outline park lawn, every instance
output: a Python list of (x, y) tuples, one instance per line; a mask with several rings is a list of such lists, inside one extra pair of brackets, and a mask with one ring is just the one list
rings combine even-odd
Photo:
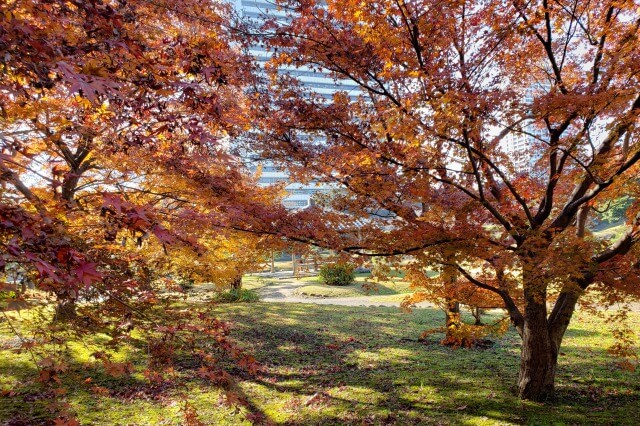
[[(242, 376), (237, 388), (250, 404), (237, 413), (219, 403), (220, 391), (195, 378), (191, 370), (180, 371), (181, 386), (157, 390), (146, 385), (141, 375), (144, 364), (144, 347), (130, 348), (120, 352), (117, 357), (135, 364), (132, 377), (111, 378), (86, 367), (90, 364), (91, 342), (73, 344), (69, 375), (71, 384), (67, 398), (82, 424), (182, 424), (178, 393), (186, 393), (205, 424), (221, 425), (250, 424), (246, 414), (258, 414), (277, 424), (456, 424), (477, 425), (510, 424), (636, 424), (640, 414), (640, 378), (638, 373), (621, 369), (605, 350), (613, 341), (603, 321), (578, 312), (563, 344), (557, 378), (558, 400), (544, 404), (519, 401), (513, 394), (519, 360), (519, 338), (513, 331), (498, 340), (494, 346), (484, 350), (452, 349), (438, 345), (439, 335), (430, 335), (424, 342), (417, 339), (423, 330), (441, 326), (444, 316), (439, 310), (417, 309), (407, 315), (394, 308), (365, 308), (298, 304), (257, 303), (216, 305), (212, 308), (215, 313), (232, 323), (232, 334), (238, 343), (252, 352), (265, 369), (257, 377)], [(2, 322), (0, 340), (0, 387), (6, 391), (34, 374), (34, 367), (26, 355), (11, 353), (12, 338)], [(0, 424), (14, 419), (41, 420), (50, 414), (38, 399), (40, 388), (31, 384), (28, 392), (0, 398)], [(631, 318), (633, 329), (640, 330), (640, 314), (632, 313)], [(96, 384), (109, 390), (103, 395), (91, 391)]]
[(629, 229), (628, 225), (623, 224), (615, 226), (605, 228), (599, 231), (593, 232), (593, 238), (600, 240), (610, 240), (615, 241), (621, 238)]
[(356, 283), (346, 286), (330, 286), (320, 283), (316, 284), (312, 284), (303, 286), (297, 289), (296, 294), (301, 296), (322, 297), (359, 297), (367, 295), (362, 287), (361, 283)]
[(253, 275), (247, 274), (242, 277), (242, 288), (251, 290), (255, 290), (267, 286), (272, 283), (276, 281), (276, 280), (259, 276), (260, 275)]
[(304, 296), (325, 297), (368, 297), (372, 300), (387, 301), (401, 301), (404, 297), (413, 292), (410, 288), (410, 283), (403, 280), (404, 274), (398, 272), (388, 280), (382, 281), (372, 279), (370, 273), (357, 273), (355, 280), (352, 284), (345, 286), (329, 286), (322, 283), (319, 275), (301, 278), (298, 281), (307, 282), (310, 284), (297, 289), (297, 294)]

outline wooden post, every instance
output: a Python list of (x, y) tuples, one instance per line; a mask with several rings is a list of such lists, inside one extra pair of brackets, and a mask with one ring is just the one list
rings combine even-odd
[(292, 251), (292, 260), (293, 276), (296, 277), (297, 275), (297, 263), (295, 251)]

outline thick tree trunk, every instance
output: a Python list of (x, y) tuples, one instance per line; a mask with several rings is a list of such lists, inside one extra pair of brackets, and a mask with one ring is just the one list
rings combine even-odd
[(72, 170), (65, 177), (61, 186), (61, 198), (71, 204), (75, 204), (75, 199), (74, 201), (75, 194), (79, 181), (81, 177), (77, 170)]
[(537, 330), (537, 326), (525, 321), (521, 360), (518, 383), (518, 395), (521, 399), (525, 399), (537, 401), (543, 401), (552, 397), (554, 392), (554, 384), (558, 353), (551, 342), (545, 327), (541, 330)]
[(548, 320), (549, 324), (549, 333), (552, 343), (556, 344), (558, 351), (564, 335), (574, 312), (579, 296), (577, 289), (569, 289), (563, 291), (558, 298)]
[(446, 326), (447, 330), (451, 329), (452, 330), (459, 328), (461, 324), (460, 309), (459, 303), (456, 300), (449, 299), (445, 302), (447, 303), (446, 318)]
[(546, 310), (546, 292), (539, 289), (532, 290), (525, 287), (525, 302), (524, 323), (522, 337), (521, 362), (518, 381), (518, 396), (522, 399), (538, 401), (543, 401), (552, 397), (554, 392), (554, 384), (559, 344), (554, 344), (549, 333)]

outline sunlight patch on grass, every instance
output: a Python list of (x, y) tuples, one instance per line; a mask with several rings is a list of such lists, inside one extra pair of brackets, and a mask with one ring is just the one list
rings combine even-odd
[(332, 388), (327, 391), (327, 394), (334, 398), (345, 399), (356, 404), (371, 405), (377, 405), (384, 401), (386, 397), (384, 393), (377, 390), (362, 386), (350, 386), (341, 386)]
[(297, 289), (297, 294), (305, 296), (320, 297), (365, 297), (367, 302), (378, 301), (382, 302), (387, 301), (399, 302), (407, 295), (411, 293), (410, 284), (404, 281), (396, 280), (380, 282), (371, 279), (367, 276), (357, 277), (354, 283), (346, 286), (329, 286), (321, 283), (320, 280), (314, 277), (307, 277), (297, 280), (303, 282), (318, 283), (304, 286)]
[(317, 285), (306, 285), (308, 286), (303, 286), (297, 289), (296, 293), (303, 296), (322, 297), (357, 297), (365, 294), (363, 290), (355, 286), (339, 286)]
[[(558, 401), (538, 404), (519, 401), (513, 394), (519, 360), (520, 340), (513, 330), (486, 350), (452, 349), (438, 345), (439, 335), (430, 336), (425, 342), (417, 340), (423, 330), (442, 326), (444, 314), (436, 309), (416, 309), (407, 315), (396, 308), (368, 308), (258, 302), (254, 304), (227, 304), (213, 307), (215, 314), (232, 324), (231, 337), (253, 354), (265, 370), (256, 376), (240, 375), (236, 384), (241, 394), (250, 404), (234, 414), (234, 409), (221, 404), (221, 390), (197, 378), (192, 370), (180, 371), (181, 385), (155, 396), (137, 395), (137, 390), (146, 388), (142, 373), (146, 361), (144, 349), (121, 350), (114, 355), (117, 360), (132, 362), (135, 370), (131, 377), (109, 378), (99, 368), (87, 369), (87, 365), (97, 364), (90, 355), (96, 343), (104, 343), (105, 334), (87, 338), (86, 346), (73, 342), (66, 398), (82, 424), (183, 424), (180, 393), (187, 396), (206, 425), (249, 425), (246, 415), (259, 413), (275, 424), (435, 424), (439, 422), (470, 425), (521, 424), (632, 424), (640, 415), (638, 374), (620, 369), (605, 350), (613, 341), (606, 322), (578, 311), (562, 345), (557, 380)], [(0, 387), (5, 390), (33, 378), (35, 367), (26, 354), (14, 354), (8, 344), (11, 338), (5, 325), (0, 325)], [(42, 391), (38, 384), (31, 384), (27, 394), (0, 398), (0, 424), (23, 414), (33, 422), (46, 420), (49, 412), (43, 402), (26, 399)], [(99, 395), (90, 390), (95, 383), (108, 388), (110, 395)], [(631, 313), (631, 326), (640, 329), (640, 313)], [(85, 377), (92, 377), (91, 384), (84, 384)]]

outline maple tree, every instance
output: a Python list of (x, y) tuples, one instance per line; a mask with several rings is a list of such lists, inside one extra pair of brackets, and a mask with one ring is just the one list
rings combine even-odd
[[(261, 155), (289, 168), (295, 180), (331, 182), (345, 190), (308, 210), (294, 214), (282, 233), (338, 250), (381, 256), (410, 255), (417, 271), (447, 267), (461, 279), (500, 298), (523, 342), (517, 392), (524, 399), (542, 400), (552, 395), (560, 346), (579, 299), (584, 308), (636, 300), (640, 294), (638, 194), (640, 85), (639, 9), (634, 1), (430, 1), (355, 1), (280, 0), (275, 2), (287, 19), (266, 16), (254, 39), (272, 51), (262, 84), (255, 86), (253, 107), (260, 118)], [(626, 211), (627, 232), (615, 241), (593, 239), (586, 225), (591, 208), (624, 195), (635, 200)], [(328, 99), (301, 83), (293, 75), (277, 71), (284, 66), (315, 70), (359, 86), (359, 92), (338, 91)], [(531, 161), (524, 165), (504, 148), (510, 138), (525, 138)], [(301, 229), (293, 229), (295, 221), (314, 224)]]
[[(230, 155), (222, 140), (248, 124), (240, 89), (251, 77), (251, 63), (232, 44), (227, 26), (229, 6), (198, 1), (184, 3), (184, 10), (172, 8), (162, 2), (153, 3), (142, 1), (128, 4), (117, 2), (11, 2), (3, 5), (2, 38), (3, 57), (1, 81), (4, 206), (26, 210), (60, 231), (76, 228), (85, 242), (105, 241), (126, 248), (129, 243), (139, 247), (152, 234), (158, 243), (193, 249), (196, 255), (226, 251), (226, 263), (234, 263), (229, 252), (233, 246), (244, 246), (243, 252), (237, 251), (238, 270), (244, 270), (250, 264), (247, 247), (257, 247), (245, 237), (239, 244), (226, 244), (225, 250), (219, 250), (226, 237), (240, 238), (238, 234), (223, 229), (226, 210), (270, 196), (275, 204), (278, 196), (255, 188), (255, 182), (242, 173), (239, 161)], [(75, 277), (87, 285), (90, 274)], [(121, 237), (118, 232), (128, 230), (131, 238)], [(40, 268), (40, 275), (48, 275), (47, 268)], [(211, 250), (198, 242), (207, 240)]]
[[(188, 350), (202, 363), (202, 375), (221, 376), (208, 344), (196, 345), (187, 335), (198, 333), (216, 337), (219, 349), (253, 371), (255, 364), (229, 342), (227, 326), (194, 310), (187, 315), (149, 319), (150, 312), (177, 287), (177, 278), (216, 282), (223, 287), (260, 263), (269, 246), (268, 238), (232, 230), (226, 218), (257, 203), (265, 207), (279, 204), (279, 195), (257, 187), (254, 178), (243, 172), (241, 161), (230, 154), (225, 140), (249, 126), (242, 86), (251, 81), (252, 64), (228, 29), (231, 10), (228, 4), (197, 0), (183, 1), (179, 5), (166, 1), (53, 1), (11, 0), (0, 4), (0, 220), (0, 267), (21, 268), (43, 294), (52, 295), (57, 307), (53, 318), (70, 324), (43, 325), (36, 333), (56, 333), (72, 330), (82, 334), (108, 329), (115, 345), (125, 341), (134, 327), (157, 345), (151, 356), (149, 378), (161, 376), (173, 350)], [(40, 370), (43, 383), (56, 383), (58, 361), (47, 362)], [(22, 296), (9, 283), (2, 287), (11, 306), (23, 306)], [(118, 374), (128, 371), (122, 365), (104, 364)], [(172, 329), (162, 323), (180, 319)], [(42, 338), (43, 346), (53, 337)]]
[[(0, 4), (0, 153), (2, 265), (20, 265), (57, 303), (57, 317), (82, 318), (78, 332), (108, 327), (114, 341), (125, 341), (133, 326), (144, 331), (152, 347), (148, 379), (161, 382), (171, 371), (172, 350), (190, 350), (199, 361), (199, 376), (222, 384), (230, 380), (196, 335), (206, 335), (248, 371), (256, 371), (255, 362), (227, 340), (228, 327), (205, 314), (179, 312), (166, 305), (164, 321), (132, 320), (158, 304), (163, 294), (156, 287), (176, 275), (231, 284), (258, 259), (251, 252), (288, 239), (368, 256), (411, 256), (415, 283), (426, 287), (422, 295), (454, 303), (473, 299), (477, 287), (501, 300), (523, 340), (519, 396), (539, 400), (551, 395), (561, 342), (578, 300), (597, 307), (638, 297), (638, 201), (627, 207), (628, 232), (615, 242), (593, 239), (585, 225), (591, 209), (626, 196), (637, 201), (639, 84), (638, 11), (633, 1), (512, 2), (356, 1), (278, 1), (290, 20), (267, 19), (260, 37), (230, 29), (230, 6), (206, 0), (58, 1), (9, 0)], [(227, 139), (253, 131), (252, 151), (289, 168), (295, 181), (322, 180), (346, 188), (302, 211), (287, 212), (270, 188), (259, 188), (225, 146)], [(312, 67), (361, 87), (354, 99), (339, 91), (329, 101), (277, 70), (284, 65)], [(535, 163), (527, 174), (504, 150), (503, 140), (524, 135), (534, 138)], [(261, 39), (275, 52), (263, 80), (254, 79), (255, 65), (242, 49)], [(40, 381), (53, 384), (66, 369), (64, 363), (44, 357), (40, 365)], [(93, 356), (115, 375), (126, 374), (129, 368), (98, 352)], [(428, 267), (444, 272), (434, 280), (421, 280)], [(531, 101), (524, 96), (533, 85), (538, 88)], [(185, 402), (185, 416), (194, 417)]]
[[(418, 302), (428, 301), (441, 308), (445, 314), (445, 325), (443, 329), (425, 331), (425, 336), (434, 331), (444, 331), (445, 335), (441, 344), (457, 347), (462, 346), (471, 347), (486, 343), (483, 338), (492, 335), (503, 335), (507, 330), (508, 324), (504, 317), (490, 324), (483, 324), (481, 316), (483, 309), (489, 309), (504, 308), (504, 301), (495, 293), (475, 285), (466, 280), (452, 264), (443, 264), (437, 275), (430, 277), (434, 272), (430, 274), (425, 273), (422, 262), (412, 262), (407, 268), (407, 277), (415, 291), (413, 295), (404, 299), (400, 306), (408, 310)], [(468, 305), (475, 320), (475, 325), (466, 324), (462, 321), (460, 304)]]

